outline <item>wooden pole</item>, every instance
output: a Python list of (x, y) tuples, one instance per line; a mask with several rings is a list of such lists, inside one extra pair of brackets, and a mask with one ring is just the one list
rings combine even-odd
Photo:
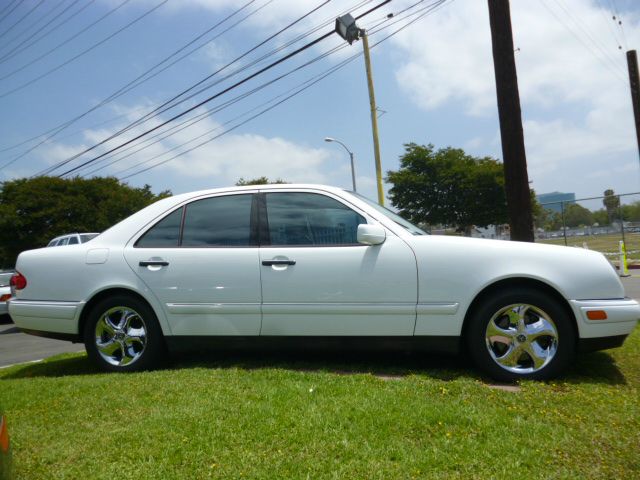
[(636, 50), (627, 51), (627, 60), (629, 75), (630, 86), (633, 108), (639, 155), (640, 157), (640, 81), (639, 76), (637, 55)]
[(533, 221), (529, 188), (521, 111), (514, 54), (514, 48), (510, 15), (509, 0), (488, 0), (498, 107), (505, 178), (505, 191), (510, 222), (511, 240), (534, 242)]

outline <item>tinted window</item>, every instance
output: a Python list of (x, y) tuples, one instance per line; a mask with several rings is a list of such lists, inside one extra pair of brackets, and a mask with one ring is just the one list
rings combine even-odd
[(247, 246), (251, 244), (251, 231), (250, 227), (252, 200), (253, 195), (235, 195), (209, 198), (197, 201), (187, 205), (182, 242), (182, 246), (200, 247), (205, 246)]
[(79, 242), (77, 237), (75, 236), (73, 236), (69, 238), (68, 244), (78, 244)]
[(65, 237), (61, 239), (60, 239), (58, 243), (57, 242), (57, 246), (62, 246), (67, 245), (69, 241), (69, 237)]
[(59, 240), (55, 239), (51, 241), (50, 241), (48, 245), (46, 246), (49, 247), (56, 246), (56, 245), (58, 241)]
[(366, 223), (365, 218), (336, 200), (319, 194), (301, 193), (267, 193), (266, 197), (267, 201), (267, 213), (271, 245), (334, 245), (357, 244), (357, 225)]
[(136, 244), (136, 247), (148, 248), (155, 247), (177, 247), (179, 244), (180, 231), (182, 216), (182, 207), (167, 216), (156, 224), (141, 237)]

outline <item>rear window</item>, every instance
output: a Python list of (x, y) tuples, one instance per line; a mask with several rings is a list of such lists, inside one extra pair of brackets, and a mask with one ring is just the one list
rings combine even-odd
[(85, 243), (91, 240), (99, 235), (100, 234), (94, 233), (90, 233), (92, 234), (80, 234), (80, 241), (81, 243)]

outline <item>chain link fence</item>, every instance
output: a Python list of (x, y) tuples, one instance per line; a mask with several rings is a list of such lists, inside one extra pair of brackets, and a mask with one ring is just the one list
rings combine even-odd
[(540, 204), (540, 208), (534, 215), (536, 242), (588, 248), (604, 253), (614, 264), (618, 264), (620, 253), (620, 241), (624, 242), (628, 265), (640, 267), (640, 192), (624, 194), (616, 194), (612, 192), (608, 195), (573, 200), (544, 203)]

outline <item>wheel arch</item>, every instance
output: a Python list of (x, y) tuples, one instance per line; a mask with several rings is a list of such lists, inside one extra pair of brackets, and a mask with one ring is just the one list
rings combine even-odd
[(473, 314), (480, 304), (497, 292), (502, 290), (516, 288), (523, 288), (535, 290), (546, 294), (552, 297), (564, 310), (574, 327), (576, 334), (579, 334), (579, 329), (574, 312), (566, 298), (554, 287), (540, 280), (526, 277), (519, 277), (515, 278), (507, 278), (499, 280), (487, 286), (478, 293), (472, 301), (466, 311), (463, 323), (461, 335), (461, 340), (464, 342)]
[[(86, 303), (83, 307), (80, 313), (78, 325), (78, 331), (80, 336), (82, 337), (87, 319), (94, 306), (104, 299), (117, 295), (126, 295), (131, 296), (145, 303), (155, 314), (162, 331), (163, 327), (161, 317), (151, 303), (144, 296), (132, 289), (121, 287), (110, 287), (95, 293)], [(163, 335), (167, 334), (163, 331)]]

